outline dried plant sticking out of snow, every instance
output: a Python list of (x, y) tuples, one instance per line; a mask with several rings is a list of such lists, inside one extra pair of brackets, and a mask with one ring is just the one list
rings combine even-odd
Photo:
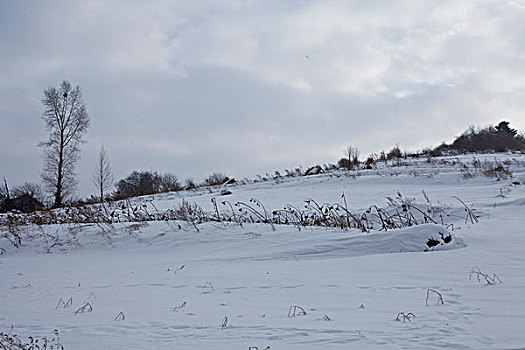
[(469, 280), (471, 280), (473, 276), (476, 276), (478, 282), (481, 282), (483, 278), (487, 284), (492, 285), (498, 283), (502, 283), (502, 280), (495, 274), (494, 273), (492, 277), (487, 274), (483, 273), (478, 266), (474, 266), (476, 267), (473, 267), (469, 274)]
[(410, 322), (411, 322), (411, 318), (415, 318), (416, 316), (412, 313), (411, 312), (407, 313), (399, 312), (397, 315), (395, 320), (397, 321), (401, 321), (402, 320), (404, 322), (408, 320)]
[(205, 294), (211, 293), (210, 292), (205, 290), (209, 289), (212, 291), (215, 290), (215, 289), (212, 284), (211, 281), (207, 281), (201, 289), (201, 292)]
[(114, 321), (120, 321), (125, 320), (125, 316), (123, 312), (122, 311), (115, 317)]
[(173, 310), (174, 311), (182, 311), (185, 307), (187, 303), (185, 300), (180, 306), (176, 306)]
[(459, 198), (455, 196), (453, 196), (451, 197), (459, 201), (464, 207), (466, 213), (465, 222), (466, 224), (470, 218), (471, 223), (478, 223), (479, 221), (479, 220), (475, 214), (470, 207), (469, 207)]
[(64, 308), (62, 309), (68, 308), (72, 306), (72, 303), (73, 301), (71, 296), (67, 301), (68, 302), (63, 302), (65, 301), (61, 298), (60, 298), (58, 303), (55, 309)]
[(30, 336), (28, 338), (28, 342), (24, 343), (20, 337), (15, 334), (11, 334), (13, 327), (13, 325), (9, 333), (0, 332), (0, 349), (11, 350), (34, 350), (38, 349), (45, 350), (65, 350), (64, 346), (60, 342), (59, 333), (57, 329), (54, 329), (52, 339), (45, 336), (41, 338)]
[(444, 304), (444, 300), (440, 292), (430, 288), (427, 289), (426, 298), (426, 305), (427, 307), (430, 299), (431, 299), (431, 295), (436, 295), (437, 297), (437, 304)]
[(227, 327), (228, 323), (228, 318), (229, 317), (225, 316), (222, 321), (221, 328), (223, 328), (223, 329)]
[(75, 313), (75, 314), (82, 313), (92, 312), (93, 311), (93, 307), (92, 306), (89, 302), (85, 302), (82, 307), (79, 308)]
[(305, 315), (307, 314), (305, 310), (305, 309), (300, 306), (294, 305), (290, 306), (288, 316), (289, 317), (293, 317)]

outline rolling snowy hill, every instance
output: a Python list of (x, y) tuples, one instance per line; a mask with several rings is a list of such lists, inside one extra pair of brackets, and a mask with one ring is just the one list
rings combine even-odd
[[(489, 177), (473, 165), (473, 156), (424, 159), (353, 172), (334, 172), (311, 176), (232, 185), (227, 188), (231, 194), (222, 197), (220, 187), (135, 198), (127, 203), (146, 212), (164, 213), (184, 201), (201, 206), (210, 217), (233, 219), (234, 204), (255, 198), (263, 204), (268, 216), (287, 205), (303, 210), (306, 198), (331, 207), (335, 203), (361, 215), (374, 206), (389, 210), (402, 210), (404, 202), (433, 215), (436, 221), (385, 231), (377, 222), (368, 230), (290, 224), (255, 223), (220, 220), (194, 223), (174, 220), (102, 223), (72, 223), (45, 225), (20, 225), (15, 228), (22, 238), (22, 246), (16, 249), (6, 238), (0, 239), (0, 331), (16, 333), (25, 340), (27, 336), (52, 337), (54, 328), (60, 331), (60, 343), (67, 349), (250, 349), (388, 349), (517, 349), (525, 347), (525, 155), (511, 154), (476, 155), (477, 160), (491, 164), (505, 164), (513, 176), (506, 178)], [(3, 218), (0, 235), (9, 235), (12, 229)]]

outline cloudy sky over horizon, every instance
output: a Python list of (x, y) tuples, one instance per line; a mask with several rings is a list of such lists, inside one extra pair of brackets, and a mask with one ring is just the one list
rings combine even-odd
[(189, 176), (199, 180), (217, 170), (235, 177), (250, 177), (287, 168), (337, 162), (347, 144), (357, 145), (363, 156), (399, 145), (403, 149), (414, 150), (449, 142), (471, 125), (484, 126), (508, 119), (512, 127), (525, 131), (525, 2), (521, 1), (259, 1), (5, 1), (0, 4), (0, 171), (12, 186), (28, 181), (39, 182), (42, 152), (36, 145), (48, 137), (41, 117), (41, 91), (66, 79), (82, 88), (91, 122), (78, 166), (79, 196), (96, 192), (90, 180), (100, 145), (105, 144), (117, 180), (136, 170), (172, 171), (182, 179)]

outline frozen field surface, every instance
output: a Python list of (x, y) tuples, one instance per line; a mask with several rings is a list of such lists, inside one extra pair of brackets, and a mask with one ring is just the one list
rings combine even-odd
[[(16, 333), (25, 339), (29, 336), (52, 336), (54, 328), (60, 331), (60, 342), (67, 349), (247, 349), (251, 347), (280, 349), (525, 349), (525, 156), (497, 155), (502, 160), (508, 159), (513, 178), (499, 180), (479, 174), (467, 179), (459, 166), (452, 164), (417, 164), (355, 173), (351, 176), (339, 173), (230, 186), (231, 195), (220, 197), (220, 189), (197, 192), (182, 192), (135, 199), (145, 201), (162, 211), (180, 203), (183, 199), (200, 204), (206, 211), (214, 211), (209, 199), (240, 201), (258, 198), (270, 211), (288, 204), (301, 206), (304, 199), (313, 198), (319, 202), (340, 203), (343, 190), (348, 201), (348, 207), (360, 212), (372, 205), (387, 206), (386, 196), (395, 197), (398, 192), (418, 203), (426, 203), (422, 189), (435, 206), (443, 210), (445, 226), (426, 224), (393, 230), (364, 232), (321, 227), (304, 227), (299, 230), (292, 225), (275, 225), (276, 230), (265, 224), (203, 223), (193, 227), (189, 224), (158, 221), (114, 224), (110, 227), (93, 224), (71, 224), (23, 227), (22, 248), (13, 248), (6, 239), (0, 239), (0, 331)], [(468, 220), (463, 205), (452, 196), (460, 198), (477, 214), (479, 223)], [(471, 272), (475, 266), (495, 281), (491, 284)], [(399, 312), (413, 315), (396, 321)], [(71, 305), (57, 307), (61, 298), (66, 304), (71, 297)], [(62, 236), (51, 245), (50, 237)], [(490, 162), (495, 155), (483, 156)], [(85, 312), (77, 311), (86, 303)]]

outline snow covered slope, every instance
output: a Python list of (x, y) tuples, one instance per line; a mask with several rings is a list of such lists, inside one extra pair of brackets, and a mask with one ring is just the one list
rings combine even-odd
[[(60, 330), (60, 341), (66, 349), (151, 349), (247, 349), (251, 347), (278, 349), (517, 349), (525, 347), (525, 168), (525, 157), (518, 155), (496, 155), (500, 161), (509, 160), (513, 178), (499, 180), (478, 174), (470, 179), (459, 163), (418, 163), (410, 166), (390, 167), (350, 174), (336, 173), (228, 187), (232, 195), (220, 196), (220, 188), (197, 192), (184, 192), (134, 199), (160, 211), (175, 207), (183, 199), (200, 204), (207, 212), (213, 212), (210, 198), (235, 202), (258, 198), (270, 211), (288, 204), (300, 207), (305, 199), (312, 198), (321, 203), (339, 203), (344, 190), (349, 207), (359, 212), (373, 205), (388, 206), (387, 196), (394, 198), (398, 192), (422, 207), (427, 204), (422, 189), (436, 210), (441, 209), (446, 226), (426, 224), (396, 230), (363, 232), (322, 227), (302, 227), (300, 231), (294, 225), (276, 225), (275, 231), (267, 224), (244, 224), (209, 222), (195, 226), (182, 222), (153, 222), (106, 224), (66, 224), (22, 227), (23, 247), (14, 249), (5, 238), (0, 243), (5, 252), (0, 256), (0, 331), (13, 332), (22, 336), (51, 336), (54, 328)], [(468, 219), (463, 205), (452, 196), (460, 198), (480, 217), (477, 224)], [(416, 315), (408, 319), (395, 320), (400, 312)], [(57, 305), (61, 298), (66, 304), (71, 297), (71, 306)], [(462, 164), (472, 161), (472, 156), (459, 159)], [(491, 285), (480, 272), (487, 274)]]

